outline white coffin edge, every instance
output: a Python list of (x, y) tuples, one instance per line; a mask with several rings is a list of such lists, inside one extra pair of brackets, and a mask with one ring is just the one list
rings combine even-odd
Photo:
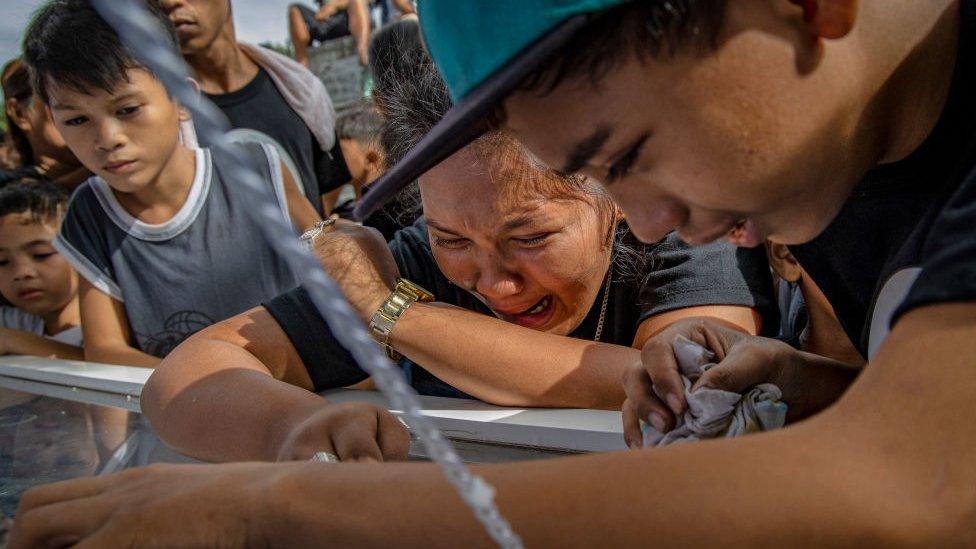
[[(451, 439), (471, 442), (532, 448), (570, 453), (624, 450), (620, 412), (580, 409), (530, 409), (498, 407), (475, 400), (422, 396), (421, 401), (424, 414), (434, 419), (439, 428)], [(115, 405), (132, 410), (138, 410), (138, 397), (152, 369), (22, 356), (2, 356), (0, 360), (0, 386), (55, 397), (103, 405)], [(360, 401), (388, 407), (384, 397), (374, 391), (334, 390), (322, 394), (332, 402)], [(403, 415), (400, 410), (391, 410), (394, 414)]]

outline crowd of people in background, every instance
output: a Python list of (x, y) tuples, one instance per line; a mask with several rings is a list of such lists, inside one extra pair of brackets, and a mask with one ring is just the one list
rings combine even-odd
[[(420, 394), (475, 399), (502, 406), (622, 409), (626, 442), (634, 450), (690, 421), (722, 423), (710, 436), (733, 436), (728, 426), (739, 411), (698, 410), (694, 390), (720, 387), (725, 393), (746, 394), (761, 383), (775, 385), (786, 425), (831, 412), (880, 352), (883, 360), (888, 327), (913, 310), (974, 299), (971, 183), (958, 183), (946, 165), (967, 158), (971, 115), (958, 94), (968, 93), (969, 74), (947, 60), (941, 90), (950, 118), (940, 109), (917, 115), (934, 122), (893, 158), (865, 150), (890, 144), (880, 137), (849, 142), (845, 160), (864, 169), (841, 173), (824, 169), (831, 143), (884, 125), (851, 129), (879, 105), (857, 96), (863, 117), (837, 122), (826, 114), (808, 127), (845, 129), (804, 140), (784, 133), (782, 145), (799, 143), (824, 154), (815, 163), (767, 164), (786, 150), (758, 140), (758, 110), (740, 119), (721, 118), (752, 102), (737, 88), (716, 88), (739, 100), (719, 107), (686, 88), (683, 93), (655, 80), (648, 85), (663, 105), (652, 115), (634, 107), (648, 66), (700, 84), (692, 62), (668, 50), (689, 40), (705, 51), (727, 51), (718, 27), (698, 3), (689, 13), (627, 1), (596, 2), (567, 34), (572, 39), (534, 61), (536, 70), (495, 76), (524, 50), (472, 45), (454, 25), (469, 2), (419, 13), (411, 0), (318, 0), (284, 7), (294, 57), (237, 39), (233, 0), (145, 0), (167, 43), (185, 61), (202, 98), (211, 101), (229, 121), (229, 146), (216, 148), (197, 135), (192, 117), (87, 0), (50, 0), (38, 10), (25, 33), (22, 56), (7, 62), (1, 76), (7, 129), (0, 144), (0, 352), (154, 368), (141, 396), (142, 410), (162, 440), (181, 453), (207, 462), (307, 460), (323, 450), (340, 461), (405, 460), (409, 441), (406, 428), (385, 409), (367, 404), (331, 404), (315, 393), (334, 388), (374, 389), (369, 378), (329, 329), (297, 275), (264, 238), (230, 167), (246, 163), (266, 186), (267, 198), (337, 283), (366, 325)], [(800, 44), (790, 69), (820, 74), (823, 40), (840, 39), (853, 28), (857, 2), (784, 2), (789, 21), (817, 39), (819, 51)], [(313, 49), (351, 36), (360, 65), (368, 69), (362, 98), (338, 113), (321, 75), (310, 70)], [(517, 477), (537, 499), (556, 476), (494, 475), (504, 501), (516, 510), (516, 521), (543, 540), (559, 536), (532, 524), (527, 502), (504, 500)], [(677, 363), (675, 341), (710, 348), (719, 366), (690, 379)], [(654, 486), (689, 495), (675, 452), (657, 459), (662, 470), (675, 473)], [(560, 469), (587, 491), (611, 460)], [(884, 278), (916, 262), (899, 302), (888, 304)], [(914, 187), (919, 171), (938, 174), (946, 189), (934, 199)], [(755, 183), (737, 196), (731, 186), (696, 186), (716, 173)], [(704, 484), (728, 480), (726, 486), (759, 487), (755, 477), (726, 469)], [(392, 187), (397, 198), (357, 222), (353, 212)], [(446, 128), (473, 137), (445, 151), (431, 137)], [(483, 101), (476, 121), (454, 119), (459, 101)], [(714, 463), (722, 454), (688, 449), (685, 463)], [(669, 168), (660, 179), (632, 175), (658, 161)], [(785, 485), (789, 455), (766, 469)], [(972, 1), (959, 1), (964, 18), (955, 24), (970, 34)], [(726, 445), (741, 463), (756, 457), (748, 445)], [(876, 91), (890, 76), (870, 73), (864, 86)], [(809, 424), (786, 431), (827, 440)], [(388, 319), (392, 296), (411, 298)], [(745, 418), (751, 432), (768, 427), (754, 418)], [(936, 38), (918, 38), (920, 45), (940, 50)], [(888, 64), (912, 68), (908, 54)], [(531, 19), (533, 6), (509, 7)], [(802, 116), (777, 102), (772, 106), (800, 120)], [(803, 188), (798, 173), (818, 174)], [(700, 128), (736, 127), (720, 135)], [(507, 15), (481, 14), (499, 25)], [(563, 35), (537, 31), (542, 42)], [(713, 163), (695, 161), (695, 149)]]

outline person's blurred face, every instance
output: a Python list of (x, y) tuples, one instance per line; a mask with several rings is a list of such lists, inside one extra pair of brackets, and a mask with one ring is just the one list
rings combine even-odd
[(600, 293), (610, 263), (611, 247), (608, 236), (613, 227), (591, 197), (565, 198), (510, 192), (512, 188), (533, 189), (532, 177), (551, 177), (534, 168), (517, 166), (479, 148), (482, 144), (476, 143), (464, 148), (420, 178), (420, 185), (431, 247), (439, 268), (451, 282), (475, 295), (501, 319), (533, 329), (564, 335), (571, 333), (583, 320)]
[(69, 304), (77, 293), (78, 287), (77, 275), (70, 265), (53, 247), (51, 243), (58, 231), (55, 221), (39, 222), (26, 213), (4, 215), (0, 220), (0, 292), (7, 301), (25, 312), (42, 317), (59, 312)]
[(785, 243), (802, 243), (818, 235), (839, 210), (865, 167), (852, 160), (864, 152), (854, 150), (856, 119), (862, 114), (850, 99), (853, 75), (842, 77), (835, 71), (798, 69), (817, 51), (799, 16), (779, 13), (784, 7), (762, 2), (730, 2), (720, 46), (714, 53), (701, 56), (680, 53), (670, 60), (638, 60), (635, 56), (617, 66), (595, 86), (585, 79), (566, 81), (544, 96), (532, 91), (516, 92), (504, 103), (507, 127), (531, 150), (552, 167), (586, 175), (602, 181), (626, 215), (631, 228), (645, 242), (654, 242), (675, 228), (689, 243), (704, 243), (724, 237), (739, 245), (756, 246), (766, 238)]
[(111, 92), (95, 88), (84, 92), (50, 83), (49, 92), (54, 121), (68, 146), (86, 168), (102, 178), (116, 191), (127, 193), (136, 192), (155, 182), (174, 157), (174, 152), (179, 144), (179, 123), (188, 117), (167, 93), (163, 85), (147, 71), (140, 69), (129, 69), (126, 80), (120, 81)]
[(31, 103), (30, 111), (32, 120), (32, 133), (39, 137), (39, 141), (44, 144), (44, 149), (43, 154), (47, 154), (59, 160), (71, 163), (77, 162), (72, 155), (60, 133), (55, 126), (48, 110), (44, 104), (36, 98)]
[(192, 55), (206, 50), (214, 41), (231, 21), (231, 7), (230, 0), (157, 0), (159, 5), (168, 16), (176, 29), (180, 44), (181, 50), (184, 55)]
[(6, 111), (10, 122), (17, 125), (27, 138), (31, 145), (36, 162), (43, 155), (67, 164), (78, 164), (76, 160), (68, 148), (63, 138), (55, 126), (48, 110), (41, 100), (35, 96), (22, 103), (13, 97), (7, 100)]

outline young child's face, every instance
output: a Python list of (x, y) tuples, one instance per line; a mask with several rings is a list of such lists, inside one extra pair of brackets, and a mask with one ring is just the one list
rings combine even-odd
[(40, 316), (59, 311), (65, 307), (77, 293), (77, 275), (68, 262), (50, 244), (59, 230), (54, 221), (40, 222), (31, 218), (29, 213), (8, 214), (0, 219), (0, 293), (12, 304), (23, 311)]
[(126, 80), (121, 81), (109, 92), (98, 88), (83, 92), (51, 82), (49, 87), (50, 103), (55, 123), (69, 147), (87, 169), (101, 177), (116, 191), (129, 193), (138, 192), (154, 182), (173, 158), (179, 143), (179, 124), (185, 115), (158, 80), (143, 69), (129, 69)]

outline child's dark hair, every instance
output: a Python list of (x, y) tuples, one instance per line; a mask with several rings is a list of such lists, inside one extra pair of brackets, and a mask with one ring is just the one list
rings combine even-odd
[[(148, 69), (125, 47), (115, 30), (98, 13), (88, 0), (52, 0), (37, 11), (26, 32), (23, 47), (25, 60), (31, 71), (33, 89), (43, 101), (50, 102), (46, 86), (51, 82), (82, 92), (98, 89), (110, 91), (122, 81), (127, 81), (126, 71), (135, 68)], [(154, 5), (147, 5), (147, 9), (165, 32), (166, 41), (175, 53), (179, 51), (175, 30), (166, 15)]]
[(13, 214), (28, 213), (33, 223), (59, 222), (63, 216), (68, 203), (68, 192), (62, 187), (52, 182), (42, 181), (22, 180), (16, 183), (7, 185), (0, 190), (0, 218)]
[(365, 99), (358, 102), (348, 111), (342, 114), (338, 119), (336, 125), (336, 132), (339, 138), (355, 140), (365, 144), (372, 144), (378, 142), (380, 133), (383, 127), (383, 119), (376, 107), (371, 101)]

